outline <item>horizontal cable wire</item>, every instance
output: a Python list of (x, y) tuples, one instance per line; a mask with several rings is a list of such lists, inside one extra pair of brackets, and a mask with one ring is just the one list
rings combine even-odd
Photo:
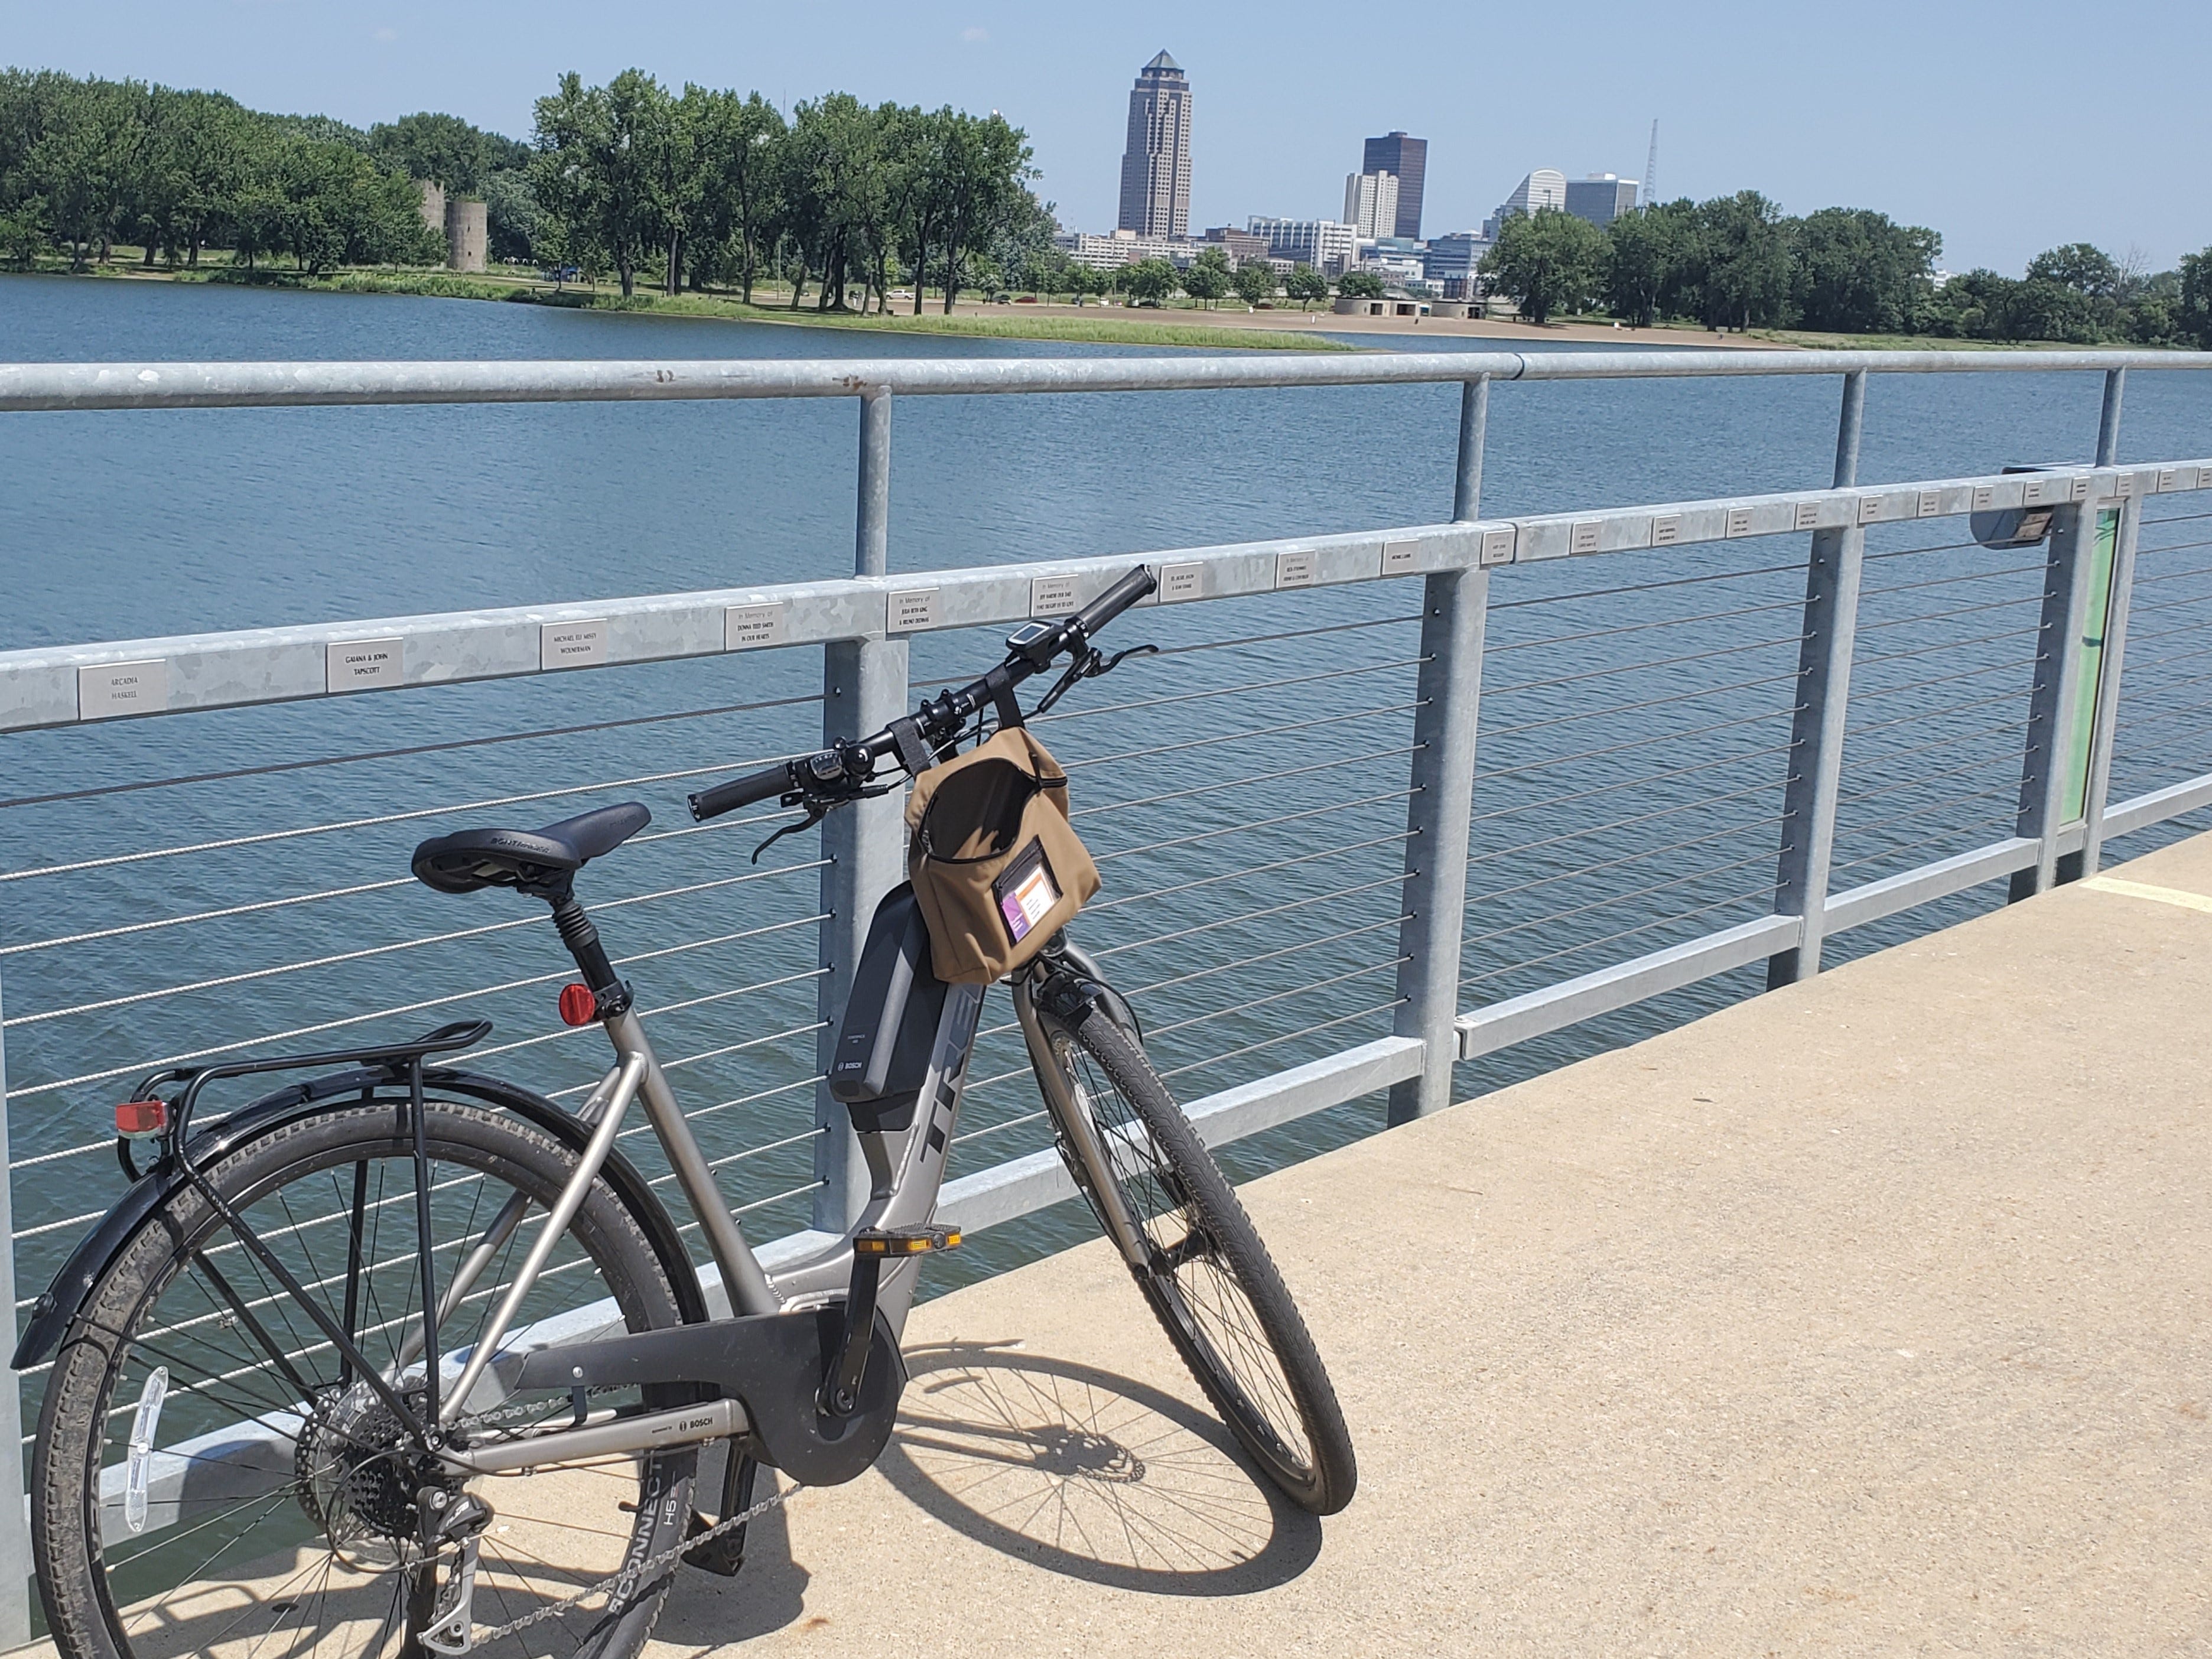
[(1075, 820), (1105, 813), (1157, 805), (1327, 772), (1413, 753), (1425, 745), (1407, 744), (1377, 750), (1366, 750), (1300, 767), (1277, 769), (1236, 779), (1218, 781), (1151, 796), (1095, 805), (1078, 810), (1068, 815)]
[(1482, 944), (1534, 927), (1548, 927), (1595, 909), (1601, 909), (1689, 885), (1758, 863), (1771, 863), (1778, 858), (1778, 852), (1764, 849), (1744, 858), (1627, 892), (1604, 896), (1567, 909), (1472, 936), (1465, 941), (1468, 945)]
[(1298, 722), (1273, 724), (1220, 733), (1181, 742), (1125, 751), (1067, 763), (1064, 769), (1071, 773), (1232, 742), (1270, 738), (1385, 714), (1408, 712), (1424, 705), (1414, 701), (1320, 717)]
[[(1484, 726), (1480, 735), (1486, 740), (1586, 720), (1640, 711), (1687, 702), (1705, 700), (1739, 691), (1795, 681), (1802, 677), (1796, 670), (1660, 697), (1589, 710), (1578, 710), (1566, 714), (1505, 726)], [(1794, 708), (1780, 712), (1795, 714)]]
[(1194, 1028), (1255, 1008), (1386, 971), (1393, 971), (1412, 958), (1402, 956), (1245, 1000), (1206, 1013), (1148, 1028), (1144, 1035), (1148, 1042), (1173, 1033)]
[(1774, 884), (1769, 883), (1671, 916), (1658, 919), (1586, 943), (1570, 946), (1486, 973), (1463, 978), (1460, 982), (1462, 988), (1533, 968), (1561, 957), (1584, 953), (1654, 929), (1683, 922), (1710, 912), (1758, 898), (1771, 900)]
[[(539, 925), (539, 917), (524, 917), (273, 966), (7, 1018), (0, 1025), (9, 1029), (168, 997), (182, 995), (395, 953), (403, 951), (454, 942)], [(603, 911), (734, 885), (823, 866), (827, 860), (812, 863), (783, 866), (600, 902), (591, 908)]]
[(1909, 626), (2027, 605), (2040, 605), (2051, 596), (2046, 593), (2036, 593), (1983, 602), (1930, 613), (1917, 613), (1910, 616), (1859, 622), (1856, 629), (1861, 635), (1888, 629)]
[(1533, 852), (1551, 846), (1583, 839), (1708, 806), (1723, 804), (1784, 787), (1790, 778), (1751, 785), (1743, 788), (1675, 805), (1582, 830), (1569, 831), (1532, 842), (1518, 843), (1492, 851), (1472, 855), (1468, 861), (1470, 867)]
[(1149, 901), (1176, 896), (1204, 888), (1354, 852), (1406, 842), (1413, 832), (1402, 831), (1184, 882), (1168, 887), (1152, 889), (1085, 906), (1085, 913), (1094, 917), (1109, 910)]
[(1306, 1037), (1403, 1006), (1408, 999), (1395, 998), (1359, 1011), (1254, 1042), (1201, 1060), (1193, 1062), (1158, 1073), (1164, 1080), (1288, 1042)]
[[(1468, 904), (1493, 903), (1501, 899), (1564, 881), (1581, 879), (1602, 872), (1664, 856), (1671, 856), (1684, 850), (1751, 830), (1778, 829), (1794, 815), (1785, 813), (1775, 817), (1764, 817), (1730, 824), (1702, 836), (1656, 848), (1644, 848), (1614, 858), (1522, 882), (1505, 888), (1486, 890), (1468, 895)], [(1775, 857), (1771, 852), (1760, 856)]]
[(1047, 1116), (1047, 1110), (1039, 1109), (998, 1123), (963, 1132), (953, 1137), (951, 1145), (957, 1146), (1036, 1121)]
[[(1917, 787), (1998, 763), (2008, 763), (2017, 758), (2024, 758), (2013, 752), (2001, 755), (1983, 757), (1946, 769), (1926, 773), (1877, 788), (1845, 794), (1842, 799), (1843, 805), (1856, 805), (1885, 797), (1900, 791)], [(2031, 745), (2026, 753), (2035, 753), (2040, 745)]]
[(1856, 684), (1850, 687), (1850, 696), (1854, 703), (1884, 696), (1923, 693), (1926, 688), (2002, 672), (2018, 672), (2024, 667), (2031, 669), (2048, 659), (2047, 655), (2039, 653), (2024, 663), (2011, 659), (1984, 665), (1944, 675), (1923, 678), (1887, 686), (1862, 687)]
[(1802, 644), (1802, 635), (1764, 639), (1665, 659), (1650, 659), (1484, 690), (1485, 697), (1507, 696), (1534, 690), (1546, 690), (1595, 678), (1615, 677), (1628, 673), (1709, 660), (1755, 650)]
[(2047, 569), (2044, 564), (2004, 566), (1997, 569), (1930, 578), (1910, 582), (1885, 585), (1878, 589), (1868, 590), (1863, 597), (1867, 599), (1875, 599), (1907, 592), (2018, 576)]
[(1417, 655), (1305, 675), (1136, 700), (1119, 704), (1089, 707), (1054, 713), (1030, 721), (1034, 726), (1099, 717), (1109, 714), (1137, 712), (1161, 707), (1328, 681), (1418, 665), (1425, 659)]
[(1285, 640), (1312, 637), (1419, 622), (1423, 619), (1419, 612), (1387, 617), (1347, 622), (1261, 635), (1159, 647), (1154, 654), (1164, 658), (1256, 645), (1272, 645)]
[(1154, 947), (1229, 927), (1330, 902), (1380, 889), (1400, 886), (1413, 878), (1412, 872), (1401, 872), (1380, 878), (1245, 912), (1098, 950), (1094, 953), (1099, 959)]
[(2016, 703), (2023, 701), (2016, 693), (2006, 692), (1933, 710), (1921, 711), (1865, 726), (1849, 726), (1847, 735), (1855, 738), (1901, 726), (1919, 724), (2002, 703)]
[(0, 884), (126, 865), (192, 854), (233, 849), (346, 830), (376, 827), (501, 806), (544, 800), (758, 767), (784, 757), (763, 757), (750, 760), (632, 776), (605, 781), (470, 801), (136, 852), (0, 873)]
[[(1888, 549), (1875, 552), (1869, 552), (1863, 556), (1868, 561), (1894, 559), (1939, 552), (1959, 550), (1993, 551), (1997, 550), (1984, 550), (1977, 541), (1969, 540), (1929, 544), (1920, 544), (1898, 549)], [(2009, 568), (2017, 568), (2025, 567), (2014, 566)]]
[(1572, 602), (1580, 599), (1642, 593), (1660, 589), (1745, 580), (1765, 574), (1804, 573), (1805, 562), (1802, 559), (1785, 565), (1694, 575), (1591, 590), (1578, 590), (1559, 594), (1540, 595), (1521, 599), (1492, 602), (1486, 608), (1492, 612)]
[[(1474, 815), (1470, 823), (1486, 822), (1555, 805), (1563, 805), (1650, 783), (1665, 781), (1756, 759), (1790, 752), (1796, 745), (1785, 743), (1759, 747), (1735, 755), (1569, 793)], [(1773, 787), (1778, 787), (1790, 780), (1777, 779)], [(1478, 782), (1486, 781), (1479, 775)]]
[(1857, 659), (1854, 664), (1855, 670), (1870, 667), (1890, 662), (1911, 659), (1939, 652), (1963, 650), (2022, 639), (2033, 638), (2044, 630), (2039, 625), (1978, 636), (1972, 640), (1942, 642), (1875, 657)]
[[(686, 1121), (694, 1121), (720, 1111), (746, 1105), (802, 1089), (811, 1090), (823, 1080), (819, 1074), (811, 1073), (796, 1079), (703, 1107), (684, 1109)], [(655, 1132), (650, 1121), (620, 1132), (617, 1138), (623, 1139)]]
[(1886, 848), (1832, 866), (1832, 877), (1841, 872), (1942, 844), (1954, 844), (1975, 833), (1970, 829), (1950, 829), (1894, 847)]
[(1584, 761), (1628, 752), (1658, 744), (1684, 741), (1794, 715), (1799, 710), (1785, 708), (1760, 712), (1698, 728), (1646, 734), (1628, 741), (1563, 757), (1547, 757), (1512, 768), (1476, 772), (1478, 784), (1575, 765)]
[(2028, 722), (2024, 719), (1939, 738), (1915, 746), (1896, 749), (1877, 749), (1859, 757), (1860, 765), (1879, 765), (1968, 742), (2013, 732), (2026, 732)]
[(1410, 915), (1402, 914), (1261, 953), (1239, 957), (1232, 961), (1171, 975), (1133, 988), (1125, 994), (1133, 1003), (1158, 991), (1266, 963), (1356, 937), (1402, 925)]
[(1794, 599), (1690, 617), (1673, 617), (1574, 633), (1516, 640), (1505, 644), (1486, 644), (1485, 653), (1487, 658), (1543, 647), (1571, 643), (1733, 619), (1779, 611), (1802, 610), (1803, 600)]
[(1302, 821), (1352, 808), (1409, 799), (1419, 791), (1408, 788), (1334, 802), (1297, 811), (1161, 841), (1134, 848), (1094, 854), (1094, 862), (1101, 864), (1124, 858), (1133, 857), (1285, 823)]
[(0, 810), (80, 800), (155, 789), (285, 774), (337, 766), (412, 757), (549, 738), (574, 736), (631, 727), (822, 702), (819, 693), (785, 698), (671, 713), (630, 716), (584, 724), (459, 739), (418, 745), (293, 761), (10, 799), (0, 800)]

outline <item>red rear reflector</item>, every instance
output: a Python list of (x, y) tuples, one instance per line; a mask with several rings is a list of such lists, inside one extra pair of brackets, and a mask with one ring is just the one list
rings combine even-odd
[(574, 983), (564, 987), (560, 993), (558, 1006), (561, 1019), (568, 1026), (582, 1026), (591, 1023), (598, 1017), (597, 999), (592, 991), (582, 983)]
[(157, 1135), (166, 1131), (168, 1121), (167, 1103), (158, 1098), (127, 1102), (118, 1106), (115, 1114), (118, 1133), (125, 1137), (142, 1137)]

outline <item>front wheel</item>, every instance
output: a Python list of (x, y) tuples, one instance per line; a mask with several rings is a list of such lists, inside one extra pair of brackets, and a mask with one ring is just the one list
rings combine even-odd
[[(1039, 1010), (1038, 1018), (1074, 1104), (1097, 1144), (1121, 1205), (1146, 1236), (1146, 1261), (1131, 1271), (1167, 1334), (1224, 1421), (1265, 1474), (1297, 1504), (1318, 1515), (1334, 1514), (1350, 1503), (1357, 1483), (1356, 1461), (1340, 1407), (1310, 1335), (1271, 1257), (1230, 1185), (1131, 1034), (1096, 1007), (1070, 1023)], [(1062, 1138), (1063, 1154), (1110, 1237), (1113, 1224), (1083, 1159)]]

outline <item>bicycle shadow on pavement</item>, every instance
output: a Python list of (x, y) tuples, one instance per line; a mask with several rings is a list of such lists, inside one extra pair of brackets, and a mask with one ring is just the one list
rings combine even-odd
[[(811, 1575), (793, 1559), (786, 1509), (778, 1506), (747, 1523), (744, 1566), (736, 1578), (725, 1578), (687, 1567), (681, 1567), (653, 1638), (653, 1644), (702, 1655), (799, 1623), (805, 1614), (805, 1594)], [(711, 1503), (720, 1489), (723, 1453), (719, 1448), (701, 1457), (696, 1488)], [(763, 1469), (754, 1495), (757, 1501), (769, 1497), (781, 1480), (774, 1471)]]
[(1228, 1430), (1205, 1410), (1146, 1384), (1075, 1362), (1021, 1352), (1012, 1345), (950, 1343), (907, 1350), (910, 1375), (894, 1437), (877, 1467), (893, 1487), (927, 1513), (965, 1536), (1049, 1571), (1110, 1587), (1168, 1595), (1231, 1595), (1265, 1590), (1297, 1577), (1318, 1555), (1321, 1523), (1291, 1504), (1242, 1462)]

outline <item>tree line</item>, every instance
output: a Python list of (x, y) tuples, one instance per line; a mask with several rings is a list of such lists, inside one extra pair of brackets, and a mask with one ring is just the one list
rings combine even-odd
[(1714, 328), (1800, 328), (1818, 331), (1923, 335), (2004, 341), (2212, 345), (2212, 250), (2184, 257), (2176, 270), (2152, 274), (2139, 258), (2118, 259), (2087, 244), (2072, 244), (2039, 254), (2019, 279), (1980, 268), (1937, 283), (1941, 234), (1870, 210), (1833, 208), (1793, 218), (1761, 194), (1749, 191), (1700, 203), (1682, 199), (1621, 216), (1603, 229), (1555, 209), (1509, 216), (1480, 265), (1484, 281), (1532, 320), (1600, 310), (1638, 326), (1692, 319)]

